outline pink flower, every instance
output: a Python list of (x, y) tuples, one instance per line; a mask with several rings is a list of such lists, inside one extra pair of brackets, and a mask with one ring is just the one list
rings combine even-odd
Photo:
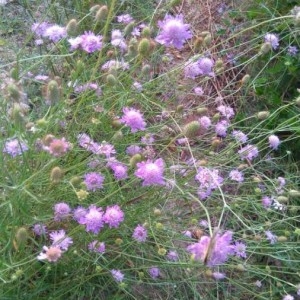
[(190, 25), (188, 24), (184, 24), (183, 21), (183, 17), (182, 15), (178, 15), (174, 17), (170, 15), (167, 14), (164, 19), (163, 21), (158, 21), (158, 25), (160, 29), (159, 35), (157, 36), (155, 40), (159, 43), (168, 46), (173, 46), (178, 49), (182, 49), (183, 45), (186, 41), (187, 40), (192, 38), (192, 35), (189, 29)]
[(53, 138), (51, 142), (50, 141), (49, 146), (44, 146), (43, 149), (48, 152), (55, 157), (60, 157), (64, 154), (69, 150), (71, 145), (70, 144), (65, 138), (59, 139)]
[(81, 45), (82, 49), (88, 53), (92, 53), (102, 48), (102, 36), (100, 35), (96, 35), (92, 32), (91, 31), (87, 31), (81, 36), (82, 40)]
[(103, 217), (103, 221), (108, 224), (110, 228), (115, 228), (119, 227), (120, 223), (124, 221), (124, 213), (117, 204), (106, 208), (106, 211)]
[(229, 178), (234, 181), (241, 182), (244, 180), (243, 173), (237, 170), (232, 170), (229, 174)]
[(138, 242), (145, 242), (147, 238), (148, 235), (147, 230), (145, 227), (139, 224), (134, 230), (132, 237)]
[(94, 172), (90, 172), (90, 173), (85, 174), (84, 178), (84, 182), (88, 191), (94, 191), (94, 192), (98, 189), (104, 188), (103, 187), (104, 176), (102, 176), (102, 174)]
[(164, 185), (165, 183), (163, 179), (164, 165), (164, 161), (160, 158), (154, 161), (148, 160), (144, 162), (137, 163), (137, 169), (135, 172), (135, 176), (142, 179), (143, 181), (142, 185), (144, 186), (155, 185)]
[(89, 209), (85, 216), (81, 217), (79, 221), (80, 224), (86, 225), (86, 231), (89, 232), (93, 232), (94, 234), (98, 234), (103, 226), (104, 226), (103, 213), (102, 209), (95, 206), (96, 205), (91, 205), (89, 208)]
[(126, 179), (128, 177), (127, 173), (127, 169), (129, 169), (125, 165), (119, 162), (113, 162), (106, 164), (113, 170), (114, 174), (114, 177), (118, 180)]
[(49, 248), (45, 246), (43, 246), (43, 252), (40, 253), (37, 258), (39, 260), (46, 260), (50, 262), (55, 262), (60, 258), (62, 254), (62, 250), (59, 247), (55, 246), (50, 246)]
[(272, 150), (277, 150), (279, 145), (280, 145), (280, 138), (279, 140), (278, 136), (274, 135), (270, 135), (268, 139), (270, 148), (274, 149)]
[(122, 109), (124, 114), (122, 118), (120, 119), (121, 123), (123, 123), (127, 126), (131, 128), (131, 132), (134, 133), (138, 131), (139, 130), (145, 130), (146, 124), (144, 120), (143, 115), (139, 112), (141, 111), (131, 108), (126, 107)]

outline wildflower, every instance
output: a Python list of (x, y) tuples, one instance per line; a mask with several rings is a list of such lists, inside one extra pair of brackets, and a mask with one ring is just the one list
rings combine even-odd
[(92, 252), (101, 253), (101, 254), (105, 253), (105, 244), (104, 242), (100, 242), (96, 240), (95, 240), (90, 243), (89, 242), (88, 249)]
[(183, 21), (183, 17), (182, 15), (178, 15), (174, 17), (171, 17), (173, 16), (167, 14), (164, 19), (163, 21), (159, 21), (158, 24), (160, 31), (159, 35), (157, 36), (155, 40), (159, 43), (168, 46), (173, 46), (178, 49), (182, 49), (183, 47), (184, 42), (189, 39), (193, 37), (189, 29), (190, 25), (188, 24), (184, 24)]
[(199, 96), (202, 96), (204, 93), (203, 89), (201, 87), (198, 87), (194, 88), (194, 93)]
[(81, 217), (79, 221), (80, 224), (86, 225), (86, 231), (89, 232), (93, 232), (94, 234), (98, 234), (101, 229), (104, 225), (103, 214), (103, 212), (101, 208), (97, 208), (95, 205), (91, 205), (89, 208), (88, 212), (84, 215), (86, 216)]
[(160, 275), (160, 269), (157, 267), (150, 267), (148, 271), (150, 276), (151, 276), (152, 279), (155, 279), (159, 277)]
[(241, 159), (247, 159), (251, 161), (254, 158), (258, 156), (259, 152), (257, 147), (252, 145), (247, 145), (243, 147), (238, 151), (239, 156), (240, 154)]
[(104, 188), (103, 187), (104, 176), (102, 176), (102, 174), (94, 172), (90, 172), (90, 173), (85, 174), (84, 178), (84, 182), (88, 191), (92, 191), (94, 192), (98, 189)]
[(229, 178), (234, 181), (241, 182), (244, 180), (243, 173), (237, 170), (232, 170), (229, 174)]
[(99, 145), (99, 146), (97, 150), (97, 153), (95, 154), (102, 154), (106, 156), (107, 158), (112, 157), (110, 156), (116, 153), (116, 151), (113, 145), (108, 143), (104, 141)]
[(134, 82), (132, 86), (132, 88), (136, 90), (138, 92), (142, 92), (143, 91), (143, 87), (141, 83), (137, 82)]
[(66, 28), (55, 24), (56, 25), (52, 25), (46, 28), (42, 35), (43, 37), (47, 37), (48, 38), (52, 41), (54, 42), (58, 42), (61, 39), (66, 37), (67, 35)]
[(124, 38), (120, 30), (113, 30), (112, 32), (111, 43), (113, 46), (118, 47), (122, 50), (124, 50), (124, 52), (127, 48), (127, 46)]
[(82, 37), (81, 36), (77, 36), (79, 37), (73, 38), (68, 39), (68, 41), (70, 44), (71, 45), (70, 50), (72, 51), (77, 49), (80, 48), (83, 41)]
[(167, 259), (171, 261), (178, 261), (179, 259), (179, 257), (177, 251), (173, 250), (170, 250), (167, 255)]
[(210, 118), (206, 116), (203, 116), (199, 118), (199, 122), (201, 126), (202, 127), (206, 129), (207, 129), (211, 126), (211, 122)]
[(118, 282), (122, 282), (124, 278), (124, 274), (119, 270), (116, 270), (114, 269), (110, 271), (114, 279)]
[(271, 199), (271, 198), (267, 196), (263, 196), (262, 199), (262, 204), (264, 208), (268, 208), (272, 205), (273, 201), (273, 199)]
[(148, 235), (147, 230), (145, 227), (139, 224), (134, 230), (132, 237), (138, 242), (145, 242), (147, 238)]
[(5, 142), (3, 152), (8, 154), (12, 157), (15, 157), (19, 155), (20, 155), (24, 154), (22, 153), (28, 150), (28, 148), (27, 144), (17, 139), (10, 139)]
[(129, 156), (134, 156), (136, 154), (140, 153), (142, 149), (140, 149), (142, 148), (136, 145), (130, 145), (132, 146), (128, 146), (126, 150), (126, 154), (131, 155)]
[(262, 286), (262, 282), (258, 280), (254, 283), (256, 287), (261, 288)]
[(128, 70), (129, 68), (129, 64), (123, 61), (124, 60), (119, 61), (115, 60), (110, 60), (108, 61), (104, 64), (102, 65), (101, 70), (109, 70), (113, 68), (116, 69)]
[(34, 78), (35, 80), (40, 81), (45, 81), (49, 79), (49, 76), (45, 75), (36, 75)]
[(102, 36), (100, 35), (96, 35), (92, 32), (91, 31), (87, 31), (81, 36), (82, 40), (81, 45), (82, 49), (88, 53), (92, 53), (102, 48)]
[(117, 20), (119, 23), (128, 24), (132, 22), (133, 20), (134, 22), (134, 20), (131, 15), (127, 14), (125, 14), (117, 16)]
[(43, 246), (43, 252), (40, 253), (37, 257), (38, 260), (47, 260), (50, 262), (55, 262), (60, 258), (62, 254), (62, 250), (58, 247), (54, 246), (46, 247), (48, 246)]
[(188, 78), (195, 79), (195, 78), (203, 73), (199, 66), (198, 62), (196, 62), (188, 61), (185, 65), (184, 70), (184, 74), (185, 78)]
[(278, 136), (274, 135), (270, 135), (268, 139), (269, 140), (269, 144), (270, 148), (274, 149), (272, 150), (277, 150), (277, 149), (280, 144), (280, 140), (279, 140)]
[(39, 236), (44, 235), (47, 233), (47, 229), (45, 225), (40, 223), (38, 223), (34, 225), (32, 229), (35, 234)]
[(112, 206), (108, 207), (107, 206), (106, 211), (103, 217), (103, 221), (108, 224), (110, 228), (115, 228), (119, 227), (120, 223), (124, 221), (124, 213), (117, 204)]
[(277, 236), (272, 233), (272, 232), (268, 230), (269, 231), (265, 231), (265, 235), (266, 235), (268, 241), (269, 239), (270, 243), (271, 244), (275, 244), (277, 241)]
[(114, 177), (118, 180), (120, 180), (124, 179), (128, 177), (127, 173), (127, 169), (129, 169), (125, 165), (119, 162), (114, 162), (106, 164), (112, 169), (114, 173)]
[(126, 107), (122, 109), (124, 114), (122, 118), (120, 119), (121, 123), (123, 123), (131, 128), (131, 132), (134, 133), (138, 131), (139, 130), (145, 130), (146, 123), (145, 122), (143, 116), (140, 112), (141, 111), (131, 108)]
[(74, 243), (73, 242), (72, 238), (68, 237), (63, 229), (58, 231), (55, 231), (51, 233), (50, 234), (50, 238), (52, 241), (52, 246), (56, 246), (65, 251), (68, 250), (69, 246)]
[(223, 105), (221, 105), (217, 107), (217, 109), (221, 114), (223, 116), (227, 119), (228, 119), (232, 118), (235, 114), (233, 109), (229, 106)]
[(226, 137), (227, 133), (227, 130), (229, 125), (227, 121), (226, 120), (222, 120), (216, 124), (215, 129), (216, 134), (221, 137)]
[(143, 162), (137, 163), (137, 169), (135, 172), (135, 176), (142, 179), (143, 181), (142, 185), (144, 186), (155, 185), (164, 185), (163, 175), (164, 169), (164, 161), (160, 158), (154, 161), (148, 160)]
[(38, 37), (42, 37), (44, 33), (49, 26), (50, 26), (52, 25), (47, 22), (43, 22), (39, 23), (33, 23), (33, 25), (31, 27), (31, 31)]
[(214, 61), (212, 59), (205, 57), (201, 58), (197, 62), (200, 69), (200, 74), (202, 75), (206, 75), (213, 76), (214, 74), (212, 69), (214, 65)]
[(147, 134), (141, 138), (141, 143), (148, 145), (152, 145), (154, 143), (155, 139), (153, 135), (154, 134)]
[(277, 35), (271, 33), (267, 33), (264, 37), (265, 43), (270, 43), (273, 50), (276, 50), (279, 46), (279, 39)]
[(91, 149), (91, 144), (92, 146), (93, 141), (90, 136), (84, 133), (80, 134), (77, 137), (78, 142), (81, 147), (86, 149), (89, 150)]
[(232, 135), (238, 143), (246, 143), (246, 142), (248, 139), (247, 135), (243, 133), (244, 132), (238, 130), (234, 130), (233, 132), (232, 130)]
[(75, 209), (74, 208), (73, 215), (73, 219), (77, 221), (77, 222), (81, 221), (79, 220), (84, 217), (87, 213), (87, 209), (83, 208), (85, 207), (79, 206)]
[(71, 212), (71, 208), (70, 207), (67, 203), (62, 202), (54, 205), (53, 210), (54, 208), (54, 220), (57, 221), (61, 221), (65, 219), (69, 216)]
[(187, 247), (187, 251), (193, 254), (195, 260), (200, 260), (205, 263), (210, 267), (224, 263), (228, 260), (229, 256), (234, 254), (234, 247), (231, 243), (232, 237), (232, 231), (227, 231), (222, 235), (217, 233), (213, 240), (208, 236), (202, 236), (199, 242), (192, 244)]
[(285, 295), (282, 299), (283, 300), (294, 300), (295, 298), (289, 294)]
[(183, 235), (189, 238), (192, 238), (192, 232), (188, 230), (187, 230), (183, 232)]
[(225, 278), (227, 276), (223, 273), (219, 272), (213, 272), (212, 274), (213, 278), (217, 280), (221, 280)]
[(299, 49), (295, 46), (289, 46), (287, 51), (290, 56), (294, 56), (298, 53)]
[(53, 138), (49, 144), (49, 146), (44, 145), (43, 148), (44, 150), (48, 152), (55, 157), (59, 157), (66, 153), (70, 148), (70, 146), (71, 146), (69, 142), (67, 142), (65, 138), (59, 139)]
[(234, 251), (236, 256), (238, 257), (245, 258), (247, 257), (246, 250), (246, 244), (240, 242), (236, 242), (234, 246)]

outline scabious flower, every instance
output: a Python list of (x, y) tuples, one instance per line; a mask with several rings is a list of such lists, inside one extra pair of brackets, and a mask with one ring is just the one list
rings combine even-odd
[(201, 126), (202, 127), (206, 129), (207, 129), (211, 126), (211, 122), (210, 118), (206, 116), (203, 116), (199, 118), (199, 122)]
[(203, 73), (199, 66), (198, 61), (195, 62), (189, 61), (185, 64), (184, 70), (184, 74), (185, 78), (188, 78), (195, 79), (195, 78)]
[(299, 49), (295, 46), (289, 46), (287, 51), (290, 56), (294, 56), (298, 53)]
[(201, 87), (198, 87), (194, 88), (194, 93), (199, 96), (202, 96), (204, 93), (203, 89)]
[(102, 92), (101, 87), (96, 83), (94, 82), (90, 82), (82, 85), (75, 86), (74, 91), (74, 92), (79, 93), (81, 93), (88, 90), (94, 90), (97, 96), (101, 96), (102, 94)]
[(86, 209), (83, 207), (82, 206), (78, 206), (75, 210), (74, 208), (73, 215), (73, 219), (78, 222), (79, 222), (81, 218), (83, 218), (87, 213), (87, 209)]
[(285, 295), (282, 299), (283, 300), (294, 300), (295, 298), (289, 294)]
[(112, 33), (111, 40), (111, 44), (116, 47), (119, 47), (120, 49), (125, 51), (127, 48), (127, 46), (124, 38), (120, 30), (113, 30)]
[(279, 140), (278, 136), (274, 135), (270, 135), (268, 139), (270, 148), (274, 149), (272, 150), (277, 150), (279, 145), (280, 145), (280, 138)]
[(69, 142), (64, 138), (59, 139), (53, 138), (49, 144), (49, 146), (43, 146), (43, 149), (48, 152), (55, 157), (60, 157), (66, 153), (70, 148), (71, 146)]
[(136, 154), (140, 153), (142, 151), (141, 147), (140, 147), (136, 145), (130, 145), (132, 146), (128, 146), (126, 149), (126, 154), (131, 155), (129, 156), (134, 156)]
[(174, 261), (174, 262), (179, 260), (179, 257), (177, 251), (173, 250), (170, 250), (167, 254), (167, 259), (170, 261)]
[(227, 131), (229, 124), (226, 120), (222, 120), (218, 122), (215, 126), (215, 131), (218, 136), (222, 137), (226, 137), (227, 133)]
[(129, 24), (130, 23), (134, 20), (130, 14), (124, 14), (117, 16), (117, 22), (125, 24)]
[(146, 123), (144, 120), (143, 116), (140, 112), (140, 111), (133, 108), (126, 107), (122, 109), (124, 114), (120, 120), (122, 124), (123, 123), (127, 126), (131, 128), (131, 132), (134, 133), (138, 131), (139, 130), (145, 130), (146, 124)]
[(50, 238), (52, 241), (52, 246), (54, 246), (58, 247), (62, 250), (66, 251), (73, 242), (72, 238), (68, 237), (63, 229), (58, 231), (55, 231), (51, 233), (50, 234)]
[(40, 23), (36, 22), (38, 23), (33, 23), (31, 27), (31, 31), (38, 37), (42, 37), (46, 29), (50, 26), (52, 25), (47, 22), (42, 22)]
[(141, 143), (148, 145), (152, 145), (154, 143), (155, 139), (153, 135), (154, 134), (147, 134), (141, 138)]
[(213, 278), (217, 280), (221, 280), (225, 278), (227, 276), (223, 273), (219, 272), (213, 272), (212, 274)]
[(124, 278), (124, 274), (119, 270), (116, 270), (114, 269), (110, 271), (114, 279), (118, 282), (122, 282)]
[(245, 134), (241, 131), (237, 130), (233, 130), (232, 133), (232, 135), (238, 143), (246, 143), (246, 142), (248, 139), (247, 135)]
[(3, 152), (8, 154), (12, 157), (15, 157), (19, 155), (20, 155), (24, 154), (22, 153), (28, 150), (28, 148), (27, 144), (17, 139), (10, 139), (5, 142)]
[(271, 244), (275, 244), (277, 241), (277, 236), (272, 233), (272, 232), (268, 230), (269, 231), (265, 231), (265, 234), (267, 239), (270, 243)]
[(103, 226), (104, 226), (103, 213), (102, 209), (95, 206), (96, 205), (91, 205), (88, 210), (88, 211), (84, 216), (80, 218), (79, 223), (85, 225), (86, 227), (86, 231), (89, 232), (93, 232), (94, 234), (98, 234)]
[(79, 36), (77, 37), (68, 39), (68, 41), (70, 44), (71, 45), (70, 50), (72, 51), (77, 49), (81, 47), (81, 44), (83, 40), (81, 36)]
[(34, 225), (32, 229), (35, 234), (39, 236), (44, 235), (47, 233), (47, 229), (45, 225), (40, 223), (38, 223)]
[(55, 25), (48, 26), (43, 33), (42, 36), (45, 37), (49, 38), (51, 41), (56, 42), (57, 42), (63, 38), (64, 38), (67, 36), (67, 32), (65, 27), (62, 27), (58, 25), (54, 24)]
[(109, 70), (113, 68), (116, 69), (120, 69), (124, 70), (124, 71), (129, 69), (129, 64), (127, 63), (123, 60), (119, 61), (115, 60), (110, 60), (108, 61), (102, 65), (101, 70)]
[(128, 168), (123, 164), (117, 161), (116, 162), (112, 162), (107, 164), (107, 165), (114, 173), (114, 177), (118, 180), (126, 179), (128, 176), (127, 172)]
[[(114, 154), (117, 152), (116, 151), (113, 145), (108, 143), (104, 141), (99, 145), (99, 146), (97, 150), (97, 153), (95, 154), (101, 154), (105, 155), (108, 159), (109, 158)], [(92, 152), (94, 152), (93, 150)]]
[(100, 242), (96, 240), (95, 240), (90, 243), (89, 242), (88, 249), (92, 252), (101, 253), (101, 254), (105, 253), (105, 244), (104, 242)]
[(237, 170), (232, 170), (231, 172), (230, 170), (229, 177), (230, 179), (234, 181), (241, 182), (244, 180), (243, 173)]
[(270, 43), (273, 49), (276, 50), (279, 46), (279, 39), (277, 35), (271, 33), (267, 33), (264, 37), (264, 39), (266, 43)]
[(217, 107), (217, 109), (223, 117), (227, 118), (228, 119), (232, 118), (235, 114), (233, 108), (229, 106), (223, 105), (221, 105)]
[(160, 269), (157, 267), (150, 267), (148, 271), (150, 276), (151, 276), (152, 279), (155, 279), (159, 277), (160, 275)]
[(201, 58), (197, 62), (200, 69), (200, 73), (201, 75), (205, 75), (214, 76), (213, 70), (212, 69), (214, 65), (214, 61), (212, 59), (205, 57)]
[(57, 246), (53, 246), (47, 247), (48, 246), (43, 246), (43, 250), (37, 257), (38, 260), (46, 260), (50, 262), (56, 262), (61, 256), (63, 251), (58, 247)]
[(115, 228), (119, 227), (120, 223), (124, 221), (124, 213), (117, 204), (106, 208), (106, 211), (103, 217), (103, 221), (108, 224), (110, 228)]
[(62, 202), (54, 205), (53, 210), (54, 208), (54, 220), (57, 221), (61, 221), (69, 217), (70, 213), (71, 213), (71, 209), (69, 205), (66, 203)]
[(245, 244), (241, 242), (236, 242), (234, 245), (234, 251), (236, 256), (241, 258), (245, 258), (247, 257), (246, 250), (246, 244)]
[(92, 146), (94, 142), (90, 136), (84, 133), (82, 133), (77, 136), (77, 138), (78, 144), (83, 148), (87, 150), (91, 151), (92, 147)]
[(86, 31), (81, 37), (82, 39), (81, 44), (81, 48), (88, 53), (92, 53), (101, 49), (102, 47), (102, 36), (100, 35), (96, 35), (92, 32), (90, 31)]
[(253, 145), (247, 145), (243, 147), (238, 151), (239, 156), (240, 154), (241, 159), (247, 159), (251, 161), (252, 160), (258, 156), (259, 152), (257, 147)]
[(136, 81), (132, 84), (132, 88), (138, 92), (142, 92), (143, 91), (143, 87), (142, 84)]
[(211, 267), (217, 265), (223, 264), (228, 260), (229, 256), (234, 254), (234, 247), (231, 243), (232, 239), (232, 231), (226, 231), (223, 235), (217, 233), (212, 242), (212, 237), (206, 236), (202, 236), (199, 242), (192, 244), (187, 247), (187, 251), (191, 253), (195, 260), (201, 260), (202, 262), (206, 262), (207, 266)]
[(149, 160), (138, 163), (137, 164), (137, 169), (135, 172), (135, 176), (142, 179), (143, 181), (142, 185), (144, 186), (157, 185), (164, 185), (165, 183), (163, 178), (164, 168), (164, 161), (160, 158), (154, 161), (150, 160)]
[(182, 15), (178, 15), (174, 17), (170, 15), (167, 14), (164, 19), (163, 21), (158, 21), (158, 25), (160, 29), (159, 35), (157, 36), (155, 40), (159, 43), (168, 47), (173, 46), (179, 50), (183, 48), (183, 45), (186, 41), (187, 40), (192, 38), (192, 35), (189, 29), (190, 25), (188, 24), (184, 24), (183, 21), (183, 17)]
[(139, 224), (134, 230), (132, 237), (138, 242), (145, 242), (147, 238), (148, 234), (147, 229), (143, 226)]
[(95, 172), (91, 172), (86, 174), (85, 174), (84, 178), (84, 182), (88, 191), (92, 191), (94, 192), (98, 189), (104, 188), (103, 187), (104, 176), (102, 176), (102, 174)]

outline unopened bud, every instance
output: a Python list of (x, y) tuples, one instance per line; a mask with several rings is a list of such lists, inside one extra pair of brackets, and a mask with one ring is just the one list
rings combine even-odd
[(176, 112), (178, 113), (182, 113), (184, 109), (184, 105), (181, 104), (176, 107)]
[(76, 194), (79, 201), (84, 200), (88, 197), (89, 193), (86, 191), (82, 189), (78, 190), (80, 191), (76, 191)]
[(209, 47), (211, 44), (212, 38), (211, 34), (207, 34), (209, 35), (206, 35), (203, 41), (203, 44), (207, 47)]
[(16, 84), (12, 83), (10, 83), (9, 85), (8, 83), (7, 89), (9, 96), (12, 100), (19, 101), (20, 97), (20, 93), (19, 89)]
[(25, 245), (28, 239), (29, 235), (27, 229), (24, 227), (20, 227), (17, 231), (15, 235), (14, 245), (17, 251), (20, 247), (25, 246)]
[(211, 143), (213, 148), (218, 148), (222, 142), (221, 141), (219, 138), (214, 138), (216, 139), (213, 139), (212, 143)]
[(250, 80), (250, 78), (251, 78), (249, 74), (246, 74), (246, 76), (245, 74), (241, 80), (241, 84), (243, 85), (247, 84)]
[(289, 191), (289, 195), (291, 198), (295, 198), (300, 197), (300, 192), (297, 190), (291, 190)]
[(66, 27), (66, 32), (67, 30), (68, 35), (73, 36), (75, 36), (77, 34), (77, 30), (78, 24), (76, 19), (71, 19), (68, 23)]
[(257, 113), (257, 118), (260, 120), (264, 120), (268, 118), (270, 114), (270, 112), (268, 111), (261, 111)]
[(143, 66), (141, 72), (144, 76), (149, 76), (151, 72), (151, 66), (147, 64)]
[(112, 74), (108, 74), (106, 78), (106, 82), (109, 86), (113, 86), (117, 84), (117, 81), (114, 75)]
[(277, 239), (278, 242), (287, 242), (287, 240), (288, 240), (286, 236), (279, 236)]
[(50, 176), (50, 180), (54, 183), (59, 183), (62, 179), (64, 175), (64, 173), (62, 169), (59, 167), (58, 166), (54, 167), (51, 171)]
[(112, 119), (112, 124), (111, 124), (113, 128), (121, 128), (122, 126), (122, 124), (120, 120), (118, 119), (114, 119), (113, 121)]
[(116, 132), (115, 133), (112, 137), (112, 141), (122, 141), (123, 137), (124, 137), (122, 131), (120, 130)]
[(285, 203), (283, 204), (288, 203), (288, 199), (289, 201), (288, 197), (282, 196), (278, 196), (277, 199), (278, 202), (282, 204)]
[(240, 272), (242, 272), (246, 271), (246, 269), (244, 265), (243, 264), (239, 264), (235, 266), (235, 269)]
[(215, 67), (218, 69), (223, 67), (223, 60), (222, 59), (218, 59), (215, 64)]
[(52, 80), (48, 83), (47, 88), (47, 100), (51, 101), (50, 102), (50, 104), (54, 104), (59, 102), (60, 98), (60, 89), (58, 84), (57, 81), (53, 80)]
[(120, 238), (117, 238), (115, 241), (116, 246), (117, 245), (121, 245), (123, 242), (124, 241)]
[(130, 22), (124, 29), (124, 36), (126, 37), (130, 36), (130, 35), (134, 28), (135, 24), (134, 22)]
[(203, 115), (207, 114), (208, 110), (206, 107), (201, 107), (196, 109), (198, 110), (196, 111), (198, 115)]
[(157, 208), (155, 208), (154, 211), (154, 215), (156, 216), (160, 216), (161, 214), (161, 210)]
[(150, 38), (151, 34), (151, 29), (148, 27), (144, 27), (141, 34), (143, 38)]
[(108, 7), (105, 5), (100, 8), (98, 10), (95, 17), (96, 21), (99, 22), (105, 20), (108, 14)]
[(17, 81), (19, 80), (19, 68), (16, 67), (11, 69), (10, 74), (11, 78)]
[(71, 178), (70, 183), (75, 187), (79, 187), (82, 181), (80, 177), (79, 176), (75, 176)]
[(271, 43), (267, 42), (265, 43), (261, 46), (260, 51), (261, 54), (265, 54), (271, 51), (272, 47)]
[(43, 142), (44, 146), (49, 147), (55, 137), (53, 135), (49, 134), (47, 135), (43, 138)]
[(99, 10), (101, 6), (97, 4), (93, 6), (92, 6), (89, 11), (92, 13), (93, 13)]
[(164, 225), (162, 223), (158, 222), (155, 224), (155, 228), (159, 230), (160, 230), (164, 229)]
[(185, 125), (182, 131), (185, 136), (189, 138), (191, 138), (197, 136), (199, 130), (201, 126), (199, 122), (195, 120), (196, 121), (192, 121)]
[(194, 50), (195, 52), (199, 52), (200, 51), (203, 44), (204, 39), (202, 37), (198, 37), (198, 39), (197, 37), (194, 43)]
[(145, 57), (149, 55), (150, 53), (150, 43), (149, 39), (145, 38), (144, 38), (139, 42), (138, 47), (138, 53), (143, 57)]
[(158, 251), (158, 255), (163, 256), (166, 254), (167, 250), (164, 248), (159, 248)]
[(130, 158), (129, 163), (131, 167), (135, 167), (137, 163), (141, 162), (142, 160), (142, 156), (140, 154), (136, 154), (134, 155)]
[(220, 117), (220, 113), (216, 113), (212, 118), (213, 121), (215, 122), (219, 121)]

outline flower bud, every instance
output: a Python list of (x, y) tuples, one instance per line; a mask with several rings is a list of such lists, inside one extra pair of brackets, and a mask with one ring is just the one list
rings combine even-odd
[(268, 118), (270, 114), (270, 112), (268, 111), (261, 111), (257, 113), (257, 116), (258, 120), (264, 120)]
[(272, 46), (271, 43), (267, 42), (263, 44), (260, 49), (260, 54), (265, 54), (271, 51), (272, 50)]
[(216, 113), (212, 118), (213, 121), (215, 122), (219, 121), (220, 117), (220, 113)]
[(144, 38), (150, 38), (151, 34), (151, 29), (148, 27), (144, 27), (142, 31), (141, 36)]
[(144, 38), (139, 42), (138, 47), (138, 51), (139, 55), (143, 56), (141, 57), (145, 57), (149, 56), (150, 52), (150, 43), (149, 39), (145, 38)]
[(80, 191), (76, 191), (77, 198), (81, 201), (81, 200), (85, 200), (88, 196), (90, 194), (86, 191), (82, 189), (78, 190)]
[(111, 124), (113, 128), (121, 128), (122, 126), (122, 124), (119, 119), (114, 119), (113, 121), (112, 119), (112, 124)]
[(76, 176), (72, 177), (70, 181), (71, 185), (73, 185), (75, 187), (79, 187), (82, 181), (82, 180), (79, 176)]
[(147, 64), (143, 66), (141, 72), (144, 76), (149, 76), (151, 72), (151, 66)]
[(54, 167), (51, 171), (50, 176), (50, 180), (54, 183), (56, 184), (60, 182), (62, 179), (64, 175), (64, 173), (62, 169), (59, 167), (58, 166)]
[(98, 10), (96, 14), (95, 19), (97, 22), (104, 21), (106, 18), (108, 14), (108, 7), (105, 5), (100, 8)]
[(158, 255), (163, 256), (166, 254), (167, 250), (164, 248), (159, 248), (158, 251)]
[(12, 68), (10, 72), (10, 74), (11, 78), (17, 81), (19, 80), (19, 68), (17, 67), (13, 68)]
[(211, 144), (214, 149), (219, 147), (222, 142), (221, 141), (219, 138), (215, 138), (213, 139)]
[(182, 113), (184, 109), (184, 105), (181, 104), (176, 107), (176, 112), (178, 113)]
[(142, 161), (142, 156), (140, 154), (136, 154), (134, 155), (130, 158), (129, 163), (131, 167), (135, 167), (137, 163)]
[(77, 34), (77, 30), (78, 24), (76, 19), (71, 19), (68, 23), (66, 27), (66, 32), (67, 30), (68, 35), (73, 36), (75, 36)]
[(282, 204), (284, 203), (288, 203), (288, 199), (289, 201), (288, 197), (282, 196), (278, 196), (277, 199), (278, 202)]
[(194, 50), (195, 52), (199, 52), (200, 51), (203, 44), (204, 39), (201, 37), (197, 37), (194, 43)]
[(130, 35), (134, 28), (135, 24), (134, 22), (130, 22), (124, 29), (124, 36), (126, 37), (130, 36)]
[(197, 136), (199, 130), (201, 126), (199, 122), (195, 120), (190, 122), (184, 126), (182, 131), (185, 136), (189, 138), (191, 138)]
[(241, 80), (241, 84), (243, 85), (247, 84), (250, 80), (250, 78), (251, 78), (249, 74), (246, 74), (246, 76), (245, 74)]
[(288, 240), (286, 236), (279, 236), (277, 239), (278, 242), (287, 242), (287, 240)]
[(15, 235), (14, 246), (17, 251), (20, 247), (26, 246), (25, 245), (29, 237), (29, 235), (27, 229), (24, 227), (20, 227), (17, 231)]
[(123, 137), (124, 137), (122, 132), (123, 131), (119, 130), (116, 132), (115, 133), (112, 137), (112, 141), (122, 141)]
[(58, 84), (57, 81), (53, 80), (52, 80), (48, 83), (47, 88), (47, 100), (49, 100), (51, 105), (52, 105), (59, 102), (60, 98), (60, 89)]
[(157, 208), (155, 208), (154, 211), (154, 215), (156, 216), (160, 216), (161, 214), (161, 210)]
[(109, 86), (113, 86), (117, 84), (117, 81), (114, 75), (112, 74), (108, 74), (106, 78), (106, 82)]
[(206, 35), (203, 41), (204, 46), (209, 47), (211, 45), (212, 37), (210, 33)]
[(93, 13), (99, 10), (101, 6), (97, 4), (93, 6), (92, 6), (89, 11), (92, 13)]
[(224, 66), (223, 61), (222, 59), (217, 59), (216, 64), (215, 62), (215, 67), (218, 69), (223, 67)]
[(155, 228), (158, 230), (160, 230), (164, 229), (164, 225), (162, 223), (158, 222), (155, 224)]
[(121, 245), (123, 242), (124, 241), (120, 238), (117, 238), (115, 241), (116, 246), (117, 245)]
[(11, 84), (8, 84), (7, 89), (9, 97), (13, 100), (18, 101), (19, 101), (20, 97), (20, 91), (17, 85), (13, 83), (9, 83)]
[(235, 266), (235, 269), (238, 271), (242, 272), (246, 271), (246, 269), (244, 265), (243, 264), (239, 264)]

